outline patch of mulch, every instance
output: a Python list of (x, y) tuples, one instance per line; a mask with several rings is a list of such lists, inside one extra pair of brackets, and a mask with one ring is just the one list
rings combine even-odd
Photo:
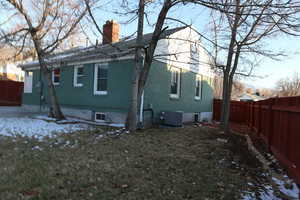
[[(230, 129), (235, 132), (237, 132), (241, 134), (250, 134), (252, 132), (250, 128), (247, 125), (243, 124), (234, 123), (230, 123)], [(195, 126), (201, 126), (217, 129), (221, 128), (220, 127), (220, 123), (215, 121), (211, 122), (206, 122), (196, 123)]]
[[(278, 172), (282, 172), (282, 169), (277, 161), (274, 157), (273, 153), (270, 150), (270, 149), (263, 139), (256, 133), (249, 128), (246, 124), (240, 124), (232, 122), (230, 124), (230, 129), (234, 132), (241, 134), (246, 134), (250, 137), (255, 148), (271, 163), (273, 163), (269, 166), (275, 171)], [(217, 122), (213, 121), (212, 123), (201, 123), (201, 126), (210, 127), (217, 129), (217, 127), (218, 129), (220, 124)], [(240, 137), (231, 137), (231, 138), (235, 144), (236, 145), (232, 145), (236, 148), (241, 148), (246, 146), (244, 145), (240, 146), (241, 142), (242, 141), (235, 141)], [(248, 163), (247, 161), (248, 164), (251, 164), (251, 157)], [(233, 149), (233, 151), (237, 151), (240, 149)], [(248, 152), (246, 151), (241, 151), (244, 152)]]

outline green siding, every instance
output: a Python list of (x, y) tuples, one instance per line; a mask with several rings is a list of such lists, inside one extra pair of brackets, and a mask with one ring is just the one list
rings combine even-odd
[(212, 110), (213, 91), (212, 86), (212, 80), (207, 77), (203, 77), (202, 86), (202, 98), (199, 100), (195, 100), (196, 74), (191, 72), (188, 72), (181, 70), (181, 90), (179, 99), (174, 99), (170, 98), (171, 72), (166, 64), (156, 61), (152, 65), (149, 76), (145, 90), (144, 104), (144, 108), (152, 108), (154, 111), (157, 118), (158, 113), (162, 111), (182, 111), (186, 113), (203, 112), (211, 112)]
[[(110, 62), (108, 70), (108, 95), (94, 95), (94, 64), (84, 64), (84, 75), (85, 75), (82, 79), (83, 87), (73, 87), (74, 66), (61, 67), (61, 75), (60, 84), (55, 86), (59, 102), (62, 106), (74, 108), (84, 109), (88, 109), (96, 111), (110, 111), (127, 112), (129, 106), (131, 74), (132, 70), (133, 62), (132, 60), (125, 60), (121, 61)], [(33, 94), (24, 94), (23, 101), (24, 104), (36, 105), (39, 104), (39, 89), (38, 85), (39, 79), (39, 70), (33, 70)], [(44, 94), (47, 94), (47, 88), (44, 80)]]
[[(123, 60), (121, 61), (109, 62), (108, 73), (108, 95), (94, 95), (94, 64), (84, 64), (84, 76), (82, 79), (83, 87), (73, 87), (74, 66), (61, 67), (61, 74), (60, 85), (55, 86), (59, 101), (62, 106), (67, 107), (81, 109), (85, 109), (104, 112), (108, 111), (113, 112), (127, 112), (130, 102), (131, 86), (133, 60)], [(149, 78), (145, 89), (144, 108), (153, 108), (153, 109), (157, 118), (159, 112), (164, 111), (182, 111), (187, 113), (202, 112), (208, 112), (212, 111), (212, 106), (213, 92), (210, 79), (204, 77), (202, 84), (202, 96), (201, 100), (195, 100), (195, 94), (196, 74), (191, 72), (186, 72), (182, 71), (181, 76), (181, 90), (179, 99), (171, 99), (170, 96), (171, 73), (166, 64), (156, 61), (154, 61), (150, 71)], [(24, 94), (23, 99), (23, 104), (39, 105), (39, 93), (40, 89), (39, 84), (39, 70), (33, 70), (33, 94)], [(47, 88), (44, 80), (44, 96), (47, 96)]]
[(23, 96), (23, 100), (22, 98), (23, 104), (34, 105), (39, 105), (40, 103), (39, 97), (40, 95), (40, 90), (37, 86), (39, 82), (39, 72), (38, 70), (34, 70), (33, 72), (32, 89), (32, 93), (24, 93)]

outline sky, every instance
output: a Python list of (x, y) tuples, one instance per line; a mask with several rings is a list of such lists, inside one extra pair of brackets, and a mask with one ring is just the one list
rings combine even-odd
[[(267, 58), (262, 58), (260, 65), (256, 67), (253, 73), (255, 77), (247, 78), (248, 79), (243, 78), (242, 81), (257, 88), (274, 88), (278, 80), (292, 75), (296, 73), (300, 73), (300, 37), (293, 37), (281, 36), (274, 39), (269, 40), (266, 45), (266, 49), (277, 51), (284, 51), (287, 56), (280, 59), (280, 61), (275, 60), (271, 60)], [(120, 23), (121, 37), (125, 37), (131, 35), (135, 32), (137, 26), (136, 21), (129, 24), (125, 22), (133, 15), (125, 15), (121, 16), (113, 13), (112, 11), (117, 12), (122, 12), (120, 5), (121, 0), (103, 0), (93, 12), (97, 21), (100, 26), (108, 20), (115, 20)], [(203, 33), (208, 37), (210, 37), (209, 33), (207, 30), (207, 22), (211, 19), (206, 9), (197, 6), (180, 6), (170, 10), (168, 16), (182, 20), (188, 24), (192, 24), (199, 32)], [(101, 41), (100, 35), (96, 36), (93, 33), (96, 29), (90, 26), (85, 28), (85, 31), (94, 42), (97, 38)], [(148, 16), (150, 22), (154, 22), (157, 16), (157, 13), (160, 7), (155, 7)], [(152, 32), (154, 28), (146, 23), (144, 32), (147, 33)], [(172, 22), (166, 25), (170, 27), (182, 26), (182, 24)], [(130, 0), (133, 4), (131, 5), (137, 5), (137, 0)], [(4, 17), (1, 13), (0, 19)]]
[(279, 61), (267, 59), (263, 59), (259, 67), (255, 70), (255, 74), (263, 77), (257, 78), (250, 78), (244, 82), (262, 88), (274, 88), (277, 81), (283, 78), (290, 77), (296, 73), (300, 73), (300, 37), (281, 37), (276, 39), (272, 40), (269, 48), (276, 50), (283, 50), (287, 56), (284, 57)]

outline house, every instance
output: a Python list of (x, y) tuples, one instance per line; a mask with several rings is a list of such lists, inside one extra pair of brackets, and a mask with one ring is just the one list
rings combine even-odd
[(24, 72), (19, 68), (18, 68), (16, 63), (8, 63), (0, 65), (0, 80), (9, 80), (23, 82), (24, 80)]
[[(49, 56), (47, 61), (52, 70), (52, 80), (55, 86), (59, 102), (65, 115), (101, 122), (116, 123), (124, 124), (130, 104), (132, 72), (134, 67), (135, 39), (125, 41), (119, 40), (119, 25), (114, 21), (107, 21), (103, 28), (105, 36), (101, 45), (73, 49)], [(145, 122), (151, 117), (155, 122), (159, 123), (161, 111), (183, 111), (183, 122), (193, 121), (198, 118), (200, 113), (209, 117), (212, 111), (213, 93), (213, 82), (214, 74), (211, 68), (211, 60), (201, 45), (199, 35), (189, 26), (166, 30), (161, 36), (155, 54), (155, 58), (151, 67), (148, 80), (140, 104), (139, 118), (140, 122)], [(46, 84), (40, 73), (38, 61), (22, 64), (21, 69), (26, 70), (23, 100), (23, 108), (38, 111), (40, 107), (45, 111), (49, 103)], [(151, 38), (152, 34), (145, 34), (143, 44), (147, 47)]]
[(238, 96), (239, 101), (249, 102), (256, 101), (264, 100), (265, 98), (262, 97), (256, 94), (252, 94), (246, 93), (244, 94), (239, 97)]
[[(17, 67), (20, 62), (20, 58), (14, 59), (13, 60), (15, 53), (17, 51), (10, 47), (5, 46), (0, 49), (0, 80), (5, 80), (20, 81), (20, 82), (24, 81), (24, 73), (21, 69)], [(21, 57), (23, 56), (18, 56)]]

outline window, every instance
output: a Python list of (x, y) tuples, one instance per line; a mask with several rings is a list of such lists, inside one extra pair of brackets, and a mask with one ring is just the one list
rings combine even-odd
[(57, 68), (53, 70), (52, 73), (52, 80), (54, 85), (59, 85), (60, 81), (60, 78), (61, 72), (59, 68)]
[(83, 85), (82, 80), (84, 76), (84, 68), (81, 64), (80, 66), (75, 66), (74, 69), (74, 87), (82, 87)]
[(95, 65), (94, 80), (94, 94), (97, 95), (106, 95), (107, 93), (107, 88), (108, 70), (108, 65), (106, 64), (97, 64)]
[(105, 122), (106, 120), (106, 114), (105, 113), (95, 112), (95, 121), (98, 122)]
[(27, 71), (25, 73), (24, 91), (24, 93), (32, 93), (33, 77), (33, 72)]
[(171, 69), (171, 80), (170, 97), (173, 98), (179, 98), (180, 90), (180, 69)]
[(198, 75), (196, 77), (196, 81), (195, 94), (195, 98), (196, 100), (200, 100), (202, 95), (202, 76)]
[(199, 44), (196, 42), (192, 42), (190, 45), (191, 58), (194, 63), (199, 61)]

